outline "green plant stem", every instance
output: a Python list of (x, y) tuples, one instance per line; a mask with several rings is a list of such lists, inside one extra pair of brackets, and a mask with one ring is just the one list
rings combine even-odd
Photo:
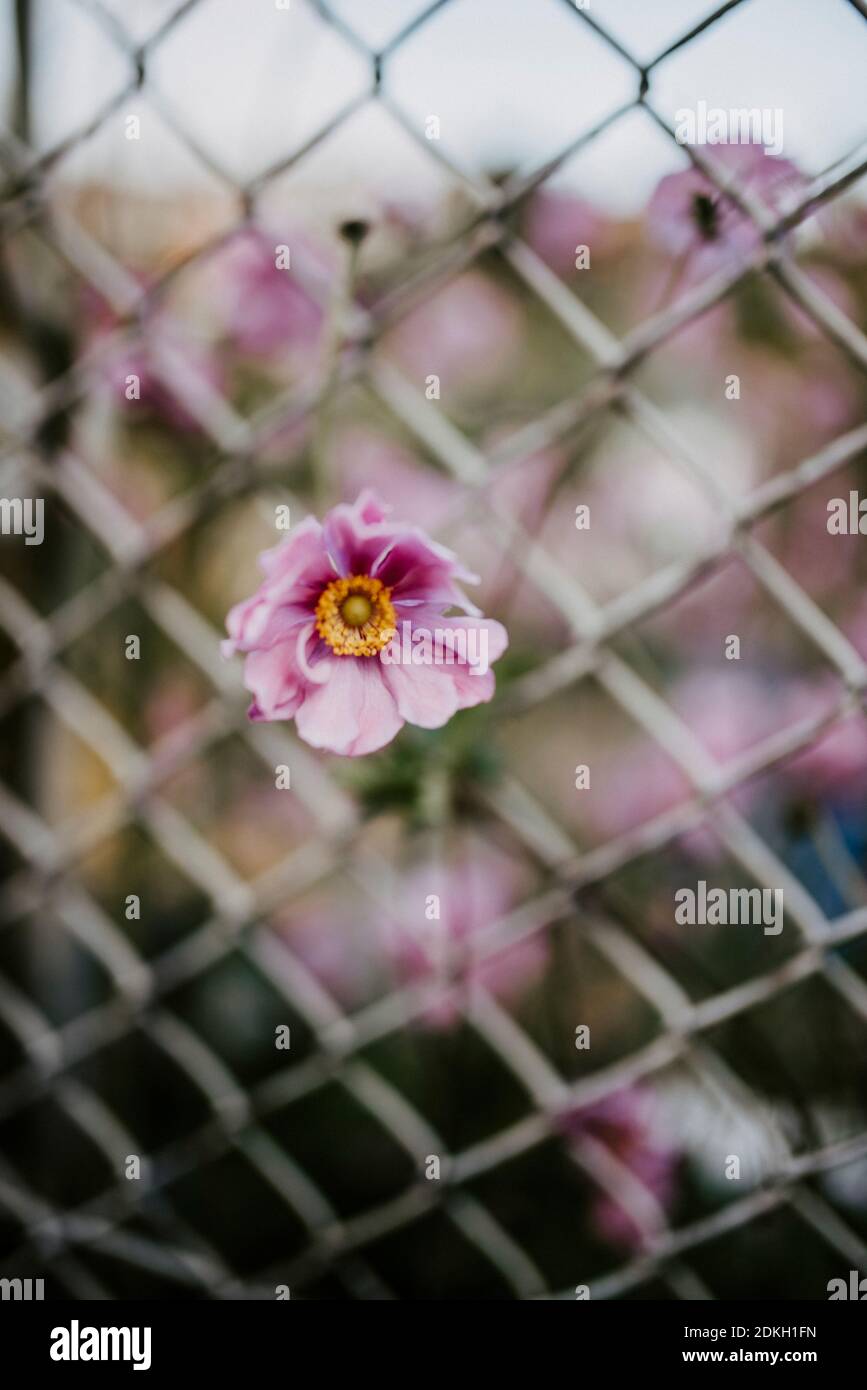
[(347, 312), (352, 304), (360, 246), (356, 244), (348, 244), (342, 271), (338, 277), (330, 301), (326, 322), (324, 352), (324, 381), (318, 409), (312, 448), (315, 506), (320, 515), (336, 500), (327, 451), (335, 397), (340, 376), (344, 343), (343, 336)]

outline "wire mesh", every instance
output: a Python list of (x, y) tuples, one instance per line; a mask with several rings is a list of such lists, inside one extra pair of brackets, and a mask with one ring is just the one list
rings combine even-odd
[[(866, 1269), (864, 1242), (811, 1180), (867, 1157), (867, 1131), (795, 1152), (769, 1106), (714, 1048), (714, 1031), (805, 981), (821, 981), (841, 1009), (867, 1020), (867, 987), (841, 950), (867, 936), (867, 905), (831, 919), (742, 811), (734, 794), (864, 707), (867, 669), (856, 647), (758, 537), (762, 521), (863, 454), (867, 425), (852, 429), (743, 497), (636, 382), (637, 370), (680, 331), (729, 298), (750, 275), (768, 278), (861, 373), (867, 365), (867, 338), (793, 259), (784, 236), (829, 206), (867, 170), (863, 145), (796, 193), (774, 218), (703, 149), (688, 156), (759, 228), (755, 249), (619, 337), (549, 268), (509, 218), (569, 158), (640, 108), (675, 142), (675, 132), (653, 105), (656, 72), (671, 54), (704, 40), (745, 0), (720, 5), (648, 62), (638, 62), (590, 8), (563, 1), (573, 21), (631, 66), (635, 95), (534, 170), (495, 180), (471, 177), (419, 131), (390, 95), (389, 68), (402, 46), (458, 0), (436, 0), (376, 50), (322, 0), (311, 9), (366, 64), (367, 85), (298, 146), (242, 185), (153, 92), (151, 98), (179, 141), (233, 193), (238, 213), (229, 226), (145, 288), (72, 216), (48, 205), (45, 182), (64, 159), (149, 86), (151, 68), (190, 14), (209, 0), (186, 0), (141, 40), (96, 0), (74, 1), (127, 63), (128, 81), (85, 126), (38, 155), (15, 133), (3, 137), (3, 238), (29, 229), (117, 310), (117, 327), (78, 358), (27, 387), (6, 363), (19, 392), (4, 429), (3, 494), (30, 488), (63, 507), (108, 560), (102, 571), (43, 610), (7, 578), (0, 581), (0, 622), (15, 651), (0, 684), (3, 718), (34, 699), (108, 767), (114, 784), (75, 819), (53, 824), (7, 781), (0, 785), (0, 829), (16, 860), (3, 894), (2, 932), (29, 915), (47, 913), (109, 980), (103, 998), (65, 1019), (52, 1019), (37, 997), (0, 975), (0, 1017), (18, 1052), (0, 1076), (0, 1127), (27, 1124), (24, 1157), (45, 1141), (71, 1164), (82, 1137), (103, 1160), (106, 1178), (85, 1195), (45, 1197), (19, 1156), (0, 1165), (0, 1203), (9, 1218), (3, 1273), (49, 1272), (65, 1297), (122, 1297), (129, 1269), (177, 1297), (273, 1298), (275, 1283), (313, 1297), (333, 1279), (341, 1297), (395, 1298), (371, 1250), (435, 1215), (494, 1268), (509, 1296), (523, 1298), (621, 1297), (655, 1286), (671, 1299), (714, 1297), (693, 1259), (716, 1239), (777, 1211), (792, 1214), (842, 1259)], [(353, 303), (336, 389), (363, 385), (461, 490), (456, 512), (471, 517), (569, 625), (571, 645), (516, 681), (501, 712), (512, 719), (590, 678), (678, 767), (690, 789), (684, 801), (584, 851), (514, 774), (481, 791), (486, 808), (545, 868), (544, 886), (483, 933), (477, 952), (486, 961), (560, 922), (592, 946), (660, 1020), (655, 1037), (618, 1059), (568, 1080), (485, 985), (439, 987), (521, 1090), (526, 1113), (477, 1142), (450, 1153), (446, 1138), (375, 1062), (375, 1045), (406, 1031), (430, 1006), (430, 993), (406, 984), (356, 1011), (344, 1010), (301, 959), (268, 932), (269, 917), (338, 871), (374, 901), (386, 871), (369, 849), (357, 852), (361, 823), (353, 797), (285, 726), (247, 724), (238, 672), (219, 658), (219, 630), (160, 561), (232, 499), (290, 497), (268, 444), (314, 419), (331, 384), (318, 380), (280, 394), (246, 416), (178, 350), (154, 364), (163, 387), (212, 442), (217, 461), (205, 478), (141, 521), (72, 447), (41, 448), (53, 425), (83, 397), (98, 363), (135, 338), (143, 316), (182, 271), (213, 256), (255, 212), (268, 188), (374, 103), (461, 187), (477, 208), (461, 231), (384, 284), (372, 302)], [(490, 1208), (479, 1181), (561, 1133), (563, 1118), (677, 1064), (718, 1100), (756, 1115), (773, 1148), (772, 1170), (754, 1190), (674, 1228), (650, 1189), (607, 1144), (587, 1135), (569, 1154), (587, 1180), (614, 1198), (642, 1234), (638, 1250), (601, 1274), (577, 1266), (554, 1284), (516, 1232)], [(644, 619), (669, 609), (708, 569), (734, 556), (842, 682), (834, 707), (779, 730), (721, 768), (618, 643)], [(586, 429), (610, 412), (629, 423), (703, 492), (718, 520), (712, 544), (656, 571), (616, 598), (600, 604), (563, 570), (499, 496), (500, 471)], [(486, 452), (429, 404), (415, 384), (371, 349), (420, 302), (493, 249), (593, 364), (582, 388)], [(606, 890), (620, 871), (708, 823), (731, 859), (764, 889), (783, 888), (800, 946), (780, 963), (696, 1002), (618, 914)], [(167, 784), (235, 733), (264, 773), (287, 763), (317, 835), (247, 882), (218, 845), (165, 794)], [(160, 744), (143, 747), (62, 658), (78, 639), (130, 598), (199, 671), (211, 694), (201, 708)], [(305, 1056), (256, 1081), (239, 1079), (203, 1034), (171, 1004), (174, 994), (228, 960), (241, 960), (298, 1019), (311, 1040)], [(88, 889), (80, 864), (133, 821), (144, 826), (167, 863), (194, 886), (207, 910), (197, 927), (146, 958)], [(348, 1217), (266, 1123), (284, 1107), (337, 1088), (400, 1153), (380, 1199)], [(193, 1224), (174, 1201), (175, 1186), (222, 1162), (228, 1184), (240, 1170), (301, 1229), (289, 1259), (257, 1253), (253, 1269), (232, 1267), (205, 1219)], [(133, 1038), (182, 1082), (166, 1081), (168, 1106), (195, 1091), (200, 1121), (148, 1154), (142, 1183), (124, 1180), (124, 1158), (145, 1148), (87, 1062)], [(441, 1159), (439, 1183), (423, 1176), (428, 1155)]]

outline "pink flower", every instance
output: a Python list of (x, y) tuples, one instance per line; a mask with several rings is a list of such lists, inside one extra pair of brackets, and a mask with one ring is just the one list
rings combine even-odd
[(432, 469), (396, 440), (364, 424), (354, 423), (334, 435), (329, 452), (329, 465), (332, 476), (341, 479), (343, 500), (350, 500), (367, 485), (379, 493), (387, 493), (395, 510), (400, 514), (421, 513), (435, 530), (440, 528), (461, 504), (461, 487), (454, 479)]
[[(270, 239), (259, 228), (249, 227), (233, 238), (219, 262), (221, 273), (220, 288), (230, 336), (239, 351), (252, 356), (268, 357), (294, 347), (311, 348), (318, 342), (324, 321), (324, 310), (299, 277), (298, 271), (279, 268), (276, 260), (281, 237)], [(293, 267), (301, 249), (292, 245)], [(318, 267), (320, 275), (324, 277), (324, 267)]]
[(120, 329), (122, 321), (107, 302), (92, 291), (84, 300), (86, 346), (96, 349), (99, 376), (119, 404), (128, 411), (142, 411), (161, 418), (164, 423), (176, 429), (189, 430), (199, 427), (199, 421), (184, 403), (182, 388), (172, 389), (167, 383), (175, 374), (174, 361), (182, 361), (197, 394), (219, 392), (224, 385), (224, 375), (218, 362), (209, 348), (196, 340), (163, 309), (147, 313), (136, 332), (100, 349), (100, 342)]
[[(445, 861), (420, 864), (407, 875), (397, 895), (395, 913), (385, 928), (386, 948), (402, 981), (417, 985), (480, 984), (501, 998), (514, 999), (538, 979), (548, 959), (547, 942), (537, 933), (485, 958), (478, 956), (476, 942), (479, 935), (505, 915), (521, 896), (525, 878), (512, 860), (480, 839), (463, 837), (459, 850)], [(433, 1001), (421, 1018), (431, 1028), (450, 1028), (460, 1020), (459, 1002), (453, 994)]]
[[(741, 211), (731, 197), (724, 194), (695, 166), (681, 172), (665, 176), (654, 191), (646, 212), (647, 231), (652, 241), (672, 258), (685, 260), (684, 275), (693, 282), (743, 260), (761, 244), (761, 233), (752, 220)], [(738, 187), (756, 195), (771, 211), (779, 206), (780, 196), (801, 186), (803, 180), (792, 162), (766, 154), (761, 144), (712, 145), (708, 151), (708, 160), (724, 169)]]
[(541, 188), (528, 203), (523, 230), (524, 237), (533, 250), (559, 275), (572, 275), (576, 268), (576, 255), (579, 246), (588, 246), (592, 256), (603, 255), (616, 244), (613, 224), (589, 202), (565, 193)]
[(440, 377), (443, 388), (467, 391), (490, 389), (514, 366), (522, 343), (524, 323), (522, 310), (513, 296), (481, 271), (469, 270), (460, 275), (407, 315), (383, 341), (386, 350), (415, 379), (423, 381), (432, 373)]
[[(827, 502), (832, 495), (845, 496), (855, 481), (854, 471), (838, 474), (833, 488), (813, 489), (803, 493), (782, 513), (769, 519), (756, 533), (771, 549), (788, 571), (818, 603), (834, 602), (839, 594), (851, 591), (857, 583), (860, 535), (829, 535)], [(801, 440), (810, 439), (806, 424), (801, 424)], [(798, 421), (796, 417), (790, 422), (793, 435)], [(807, 392), (808, 382), (802, 379), (803, 394)]]
[(841, 624), (843, 630), (858, 653), (867, 661), (867, 600), (858, 596), (853, 607)]
[[(661, 1209), (669, 1208), (674, 1196), (679, 1155), (661, 1141), (652, 1124), (649, 1092), (638, 1086), (633, 1086), (566, 1116), (562, 1124), (566, 1134), (577, 1145), (584, 1138), (590, 1138), (606, 1146), (631, 1173)], [(593, 1205), (593, 1224), (600, 1235), (611, 1243), (633, 1249), (641, 1247), (645, 1233), (627, 1208), (606, 1192), (600, 1191)]]
[[(800, 794), (811, 797), (838, 796), (844, 799), (862, 795), (867, 767), (867, 718), (859, 711), (835, 722), (804, 750), (783, 766), (783, 773), (787, 780)], [(808, 718), (820, 718), (834, 706), (840, 694), (839, 684), (834, 677), (829, 676), (818, 681), (797, 683), (787, 694), (786, 712), (791, 723)]]
[(422, 1012), (413, 1011), (423, 1028), (442, 1030), (452, 1028), (462, 1018), (458, 991), (471, 984), (482, 985), (503, 1000), (512, 1001), (537, 981), (548, 959), (548, 944), (540, 932), (483, 958), (480, 937), (523, 898), (531, 886), (526, 868), (483, 839), (463, 830), (441, 857), (422, 860), (380, 886), (378, 899), (331, 883), (301, 903), (294, 903), (270, 922), (292, 953), (344, 1009), (353, 1010), (404, 985), (421, 990)]
[[(254, 696), (248, 715), (257, 720), (295, 719), (298, 734), (310, 745), (353, 757), (372, 752), (389, 743), (406, 721), (428, 729), (443, 726), (457, 710), (489, 701), (496, 685), (489, 663), (499, 658), (509, 640), (501, 623), (483, 619), (457, 586), (459, 582), (477, 582), (452, 553), (433, 541), (419, 528), (387, 519), (387, 509), (367, 490), (354, 503), (335, 506), (321, 523), (309, 516), (293, 534), (260, 558), (266, 577), (254, 596), (232, 608), (226, 621), (230, 637), (223, 645), (224, 656), (240, 650), (246, 654), (245, 683)], [(444, 616), (446, 609), (463, 608), (465, 616)]]
[(377, 938), (377, 925), (368, 902), (341, 893), (330, 883), (327, 888), (301, 903), (295, 903), (271, 919), (271, 925), (296, 960), (300, 961), (332, 998), (346, 1011), (358, 1009), (382, 993), (383, 984), (389, 984), (388, 966)]
[[(762, 681), (748, 674), (700, 668), (679, 680), (670, 693), (670, 705), (721, 768), (776, 731), (780, 724), (779, 701)], [(613, 760), (604, 780), (604, 792), (591, 804), (594, 826), (607, 837), (618, 836), (666, 811), (690, 796), (692, 789), (685, 775), (658, 744), (645, 738), (624, 748)], [(702, 824), (680, 839), (681, 849), (698, 858), (716, 858), (720, 850), (711, 830)], [(754, 785), (748, 782), (731, 795), (733, 803), (747, 814), (757, 795)]]
[[(762, 350), (742, 349), (728, 359), (743, 381), (750, 379), (753, 389), (744, 392), (742, 404), (759, 453), (779, 467), (797, 463), (856, 421), (859, 401), (859, 384), (840, 359), (819, 342), (812, 342), (794, 358)], [(807, 564), (819, 557), (799, 542), (799, 560)], [(783, 306), (784, 295), (779, 302), (785, 316), (795, 325), (790, 309)], [(828, 519), (823, 509), (822, 524)]]
[(150, 742), (166, 738), (192, 718), (201, 706), (201, 694), (192, 675), (180, 672), (174, 672), (160, 678), (145, 700), (142, 712), (143, 720)]

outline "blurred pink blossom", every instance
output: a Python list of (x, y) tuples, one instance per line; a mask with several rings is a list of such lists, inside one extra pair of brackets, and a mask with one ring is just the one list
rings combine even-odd
[[(223, 645), (224, 655), (245, 652), (245, 681), (254, 698), (248, 714), (255, 720), (295, 719), (299, 735), (312, 746), (353, 757), (374, 751), (389, 743), (406, 721), (428, 729), (442, 726), (460, 709), (491, 700), (496, 681), (488, 663), (498, 659), (508, 643), (503, 625), (483, 618), (457, 585), (476, 581), (451, 552), (431, 540), (420, 528), (388, 520), (388, 509), (370, 492), (363, 492), (353, 505), (339, 504), (327, 514), (322, 524), (309, 516), (292, 534), (260, 558), (266, 577), (254, 596), (234, 606), (226, 619), (230, 637)], [(435, 632), (451, 634), (441, 660), (419, 661), (416, 637), (432, 646)], [(470, 639), (484, 656), (484, 662), (472, 659)], [(451, 606), (460, 608), (468, 616), (442, 616)]]
[(762, 349), (749, 351), (741, 347), (733, 361), (742, 383), (741, 407), (764, 455), (781, 467), (799, 462), (853, 424), (856, 418), (859, 401), (858, 384), (843, 362), (821, 344), (812, 341), (794, 358)]
[(592, 258), (604, 254), (616, 240), (616, 225), (589, 202), (562, 192), (542, 188), (534, 194), (528, 205), (522, 229), (524, 238), (536, 253), (559, 275), (568, 276), (575, 271), (576, 254), (578, 246), (588, 246)]
[(830, 535), (827, 528), (828, 518), (827, 504), (829, 496), (846, 495), (849, 484), (842, 477), (832, 490), (826, 487), (813, 489), (797, 498), (778, 519), (771, 519), (775, 524), (759, 529), (759, 538), (770, 537), (772, 550), (791, 575), (817, 600), (830, 599), (854, 580), (860, 549), (859, 535)]
[(841, 625), (847, 637), (861, 656), (867, 661), (867, 599), (859, 597)]
[(171, 671), (161, 678), (149, 692), (142, 708), (143, 721), (149, 740), (155, 742), (167, 737), (176, 729), (190, 721), (202, 704), (201, 692), (193, 678), (181, 671)]
[[(694, 671), (679, 679), (668, 696), (669, 703), (703, 747), (721, 767), (779, 728), (779, 698), (764, 682), (745, 672), (706, 669)], [(588, 805), (595, 827), (607, 837), (621, 834), (668, 810), (691, 795), (693, 789), (685, 773), (659, 745), (645, 737), (626, 746), (616, 755)], [(682, 847), (699, 858), (718, 858), (719, 844), (711, 832), (699, 827), (681, 839)], [(752, 783), (740, 786), (732, 799), (741, 810), (748, 811), (757, 794)]]
[(271, 924), (292, 953), (341, 1007), (351, 1009), (359, 1007), (374, 997), (387, 973), (387, 960), (368, 903), (349, 902), (336, 894), (322, 895), (288, 908), (273, 919)]
[[(476, 938), (517, 904), (526, 885), (520, 868), (499, 850), (476, 837), (465, 836), (457, 850), (443, 861), (420, 863), (404, 878), (384, 927), (386, 947), (400, 979), (410, 985), (478, 984), (508, 1001), (525, 992), (540, 977), (549, 955), (546, 941), (537, 933), (484, 959), (476, 954)], [(459, 1001), (453, 995), (433, 1000), (423, 1015), (423, 1022), (434, 1028), (449, 1028), (461, 1019)]]
[[(835, 722), (805, 750), (784, 764), (782, 770), (787, 781), (801, 794), (813, 798), (862, 796), (867, 774), (867, 718), (862, 711)], [(785, 722), (790, 723), (813, 717), (820, 718), (832, 708), (841, 695), (840, 683), (830, 676), (816, 681), (799, 681), (788, 690), (785, 702)]]
[[(275, 356), (291, 348), (313, 348), (319, 340), (324, 320), (323, 306), (306, 286), (297, 270), (277, 266), (277, 248), (288, 243), (285, 237), (270, 237), (258, 227), (248, 226), (234, 236), (217, 258), (221, 299), (229, 337), (240, 352), (256, 357)], [(296, 263), (303, 252), (299, 240), (293, 236), (290, 254)], [(320, 277), (325, 279), (325, 266), (317, 261), (316, 268)], [(308, 250), (306, 255), (309, 262), (312, 253)]]
[(497, 382), (515, 363), (523, 336), (523, 312), (518, 301), (487, 275), (477, 270), (469, 270), (460, 275), (408, 314), (384, 340), (386, 350), (410, 376), (423, 383), (429, 375), (438, 375), (442, 387), (458, 390), (487, 388)]
[[(486, 500), (476, 516), (459, 519), (456, 533), (461, 545), (471, 549), (482, 579), (481, 595), (484, 606), (500, 609), (506, 606), (510, 623), (520, 623), (534, 641), (563, 642), (568, 632), (566, 620), (535, 583), (525, 577), (511, 544), (503, 546), (485, 524)], [(495, 497), (498, 510), (511, 516), (531, 538), (538, 538), (559, 560), (565, 541), (557, 532), (557, 523), (561, 516), (560, 508), (554, 505), (555, 485), (565, 466), (564, 458), (558, 449), (552, 447), (496, 465), (482, 498)], [(498, 430), (485, 440), (485, 446), (495, 451), (504, 438)]]
[[(107, 302), (92, 290), (84, 298), (84, 332), (86, 349), (95, 351), (98, 375), (120, 407), (129, 412), (144, 411), (155, 415), (172, 428), (184, 430), (199, 428), (199, 421), (184, 402), (183, 386), (173, 387), (167, 383), (175, 378), (174, 362), (181, 360), (194, 388), (207, 392), (220, 391), (225, 383), (223, 370), (209, 346), (193, 338), (185, 327), (161, 308), (147, 312), (137, 327), (120, 332), (122, 320)], [(118, 334), (117, 342), (107, 342), (112, 334)]]
[(418, 514), (424, 517), (427, 528), (435, 531), (457, 506), (461, 493), (460, 485), (450, 477), (436, 471), (388, 435), (361, 424), (353, 424), (336, 435), (329, 450), (329, 462), (334, 476), (340, 478), (345, 501), (355, 497), (366, 485), (381, 495), (387, 495), (396, 513), (402, 515)]
[(353, 897), (337, 892), (322, 893), (279, 914), (272, 923), (291, 951), (344, 1008), (359, 1007), (386, 989), (406, 985), (430, 990), (431, 997), (418, 1016), (421, 1026), (437, 1030), (453, 1028), (461, 1018), (460, 1000), (453, 991), (478, 983), (506, 1001), (514, 1000), (538, 980), (548, 958), (547, 943), (539, 933), (483, 960), (475, 949), (480, 936), (521, 901), (529, 886), (526, 869), (477, 835), (464, 833), (445, 848), (442, 857), (424, 859), (381, 886), (381, 905), (368, 894)]
[[(660, 1138), (652, 1121), (652, 1099), (650, 1093), (638, 1086), (633, 1086), (569, 1114), (561, 1121), (566, 1137), (576, 1144), (582, 1139), (590, 1138), (604, 1145), (630, 1172), (663, 1210), (669, 1209), (675, 1194), (680, 1155)], [(601, 1189), (593, 1204), (592, 1219), (597, 1233), (611, 1244), (632, 1249), (642, 1248), (644, 1234), (634, 1216), (612, 1196)]]
[(701, 669), (687, 674), (677, 682), (671, 696), (671, 702), (675, 710), (712, 756), (722, 766), (780, 728), (778, 681), (768, 682), (748, 672), (731, 667), (727, 669)]
[[(665, 176), (654, 191), (646, 211), (646, 228), (650, 240), (669, 257), (682, 262), (683, 282), (692, 282), (742, 261), (761, 244), (761, 233), (752, 220), (725, 194), (697, 168), (693, 166), (683, 171)], [(803, 186), (802, 176), (790, 161), (766, 154), (759, 144), (720, 144), (707, 149), (708, 161), (719, 166), (741, 188), (756, 196), (770, 209), (778, 208), (782, 196)]]

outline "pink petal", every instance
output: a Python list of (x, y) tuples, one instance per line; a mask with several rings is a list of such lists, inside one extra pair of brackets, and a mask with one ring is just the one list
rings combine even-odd
[(297, 732), (311, 746), (346, 755), (356, 756), (375, 751), (391, 741), (404, 722), (382, 678), (380, 662), (367, 658), (340, 657), (329, 663), (329, 677), (326, 683), (307, 693), (296, 715)]
[(446, 668), (382, 663), (382, 670), (385, 683), (395, 699), (399, 713), (405, 721), (423, 728), (438, 728), (447, 722), (459, 707), (458, 692), (454, 682), (443, 678)]
[(342, 503), (331, 510), (325, 521), (324, 538), (328, 555), (333, 566), (340, 575), (369, 574), (376, 558), (391, 539), (392, 532), (381, 524), (367, 525), (356, 514), (354, 509)]
[(403, 533), (391, 538), (391, 542), (374, 560), (371, 573), (394, 591), (393, 595), (398, 598), (408, 598), (416, 594), (427, 597), (429, 602), (435, 601), (428, 588), (432, 583), (455, 580), (466, 583), (479, 583), (479, 577), (463, 567), (454, 553), (430, 539), (419, 528), (404, 528)]
[(355, 503), (355, 509), (362, 521), (368, 524), (374, 524), (384, 521), (391, 509), (387, 504), (383, 503), (374, 491), (368, 487), (361, 491)]
[(230, 656), (237, 651), (247, 651), (272, 646), (291, 637), (295, 628), (311, 618), (308, 606), (290, 603), (275, 605), (260, 591), (256, 596), (233, 607), (227, 617), (227, 628), (231, 637), (221, 644), (222, 655)]
[(275, 546), (260, 555), (260, 564), (269, 579), (292, 579), (312, 562), (326, 559), (322, 527), (315, 517), (308, 516)]
[(432, 633), (438, 630), (446, 632), (462, 629), (469, 630), (473, 629), (484, 630), (487, 634), (487, 658), (490, 665), (501, 657), (508, 646), (508, 635), (504, 626), (496, 620), (480, 618), (475, 616), (452, 615), (444, 616), (433, 607), (425, 605), (413, 608), (409, 615), (413, 630), (423, 628)]
[(450, 675), (457, 695), (459, 709), (469, 708), (490, 701), (495, 691), (495, 677), (492, 669), (480, 676), (474, 675), (467, 666), (441, 668), (445, 675)]
[(326, 683), (329, 678), (330, 660), (321, 658), (314, 662), (313, 658), (325, 647), (316, 633), (315, 624), (311, 622), (297, 634), (295, 657), (302, 676), (309, 682), (318, 685)]
[(247, 655), (244, 671), (244, 684), (253, 695), (258, 718), (273, 719), (288, 719), (296, 713), (303, 696), (303, 688), (299, 682), (292, 658), (292, 645), (285, 643), (267, 649), (255, 651)]

